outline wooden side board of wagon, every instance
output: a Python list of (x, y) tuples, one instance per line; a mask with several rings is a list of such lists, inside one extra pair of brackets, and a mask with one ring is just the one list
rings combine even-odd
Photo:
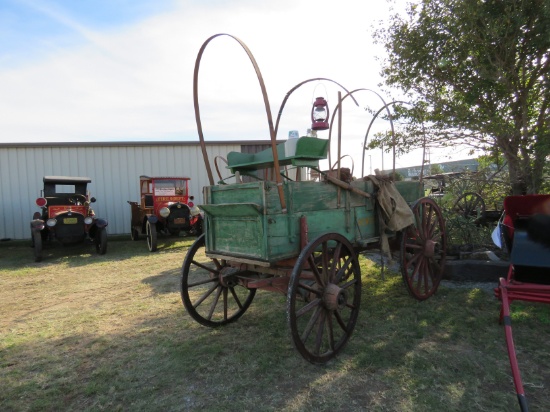
[(182, 232), (194, 235), (202, 233), (202, 218), (199, 208), (193, 204), (194, 197), (189, 195), (188, 188), (189, 177), (151, 177), (143, 175), (139, 179), (140, 195), (140, 201), (128, 201), (131, 208), (131, 236), (132, 240), (138, 240), (141, 234), (146, 236), (148, 251), (156, 251), (158, 247), (158, 234), (177, 236)]

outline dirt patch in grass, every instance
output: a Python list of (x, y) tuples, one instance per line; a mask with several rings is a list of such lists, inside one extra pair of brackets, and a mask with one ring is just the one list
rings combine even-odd
[[(86, 246), (66, 249), (59, 246), (48, 248), (43, 262), (33, 263), (31, 248), (24, 242), (1, 242), (0, 252), (0, 409), (22, 411), (96, 410), (169, 411), (193, 410), (256, 411), (362, 410), (385, 411), (516, 411), (517, 405), (501, 326), (497, 324), (499, 305), (489, 290), (473, 287), (450, 288), (443, 285), (435, 296), (424, 302), (415, 302), (407, 293), (398, 274), (386, 272), (383, 281), (378, 266), (361, 258), (364, 285), (360, 316), (353, 336), (341, 355), (327, 365), (315, 366), (302, 359), (293, 347), (286, 322), (285, 296), (260, 291), (240, 321), (222, 328), (211, 329), (199, 325), (186, 314), (179, 295), (179, 276), (184, 255), (194, 238), (164, 238), (158, 253), (147, 252), (144, 242), (110, 241), (107, 255), (99, 256)], [(547, 395), (550, 382), (550, 312), (546, 306), (514, 304), (514, 329), (520, 365), (532, 410), (550, 410), (550, 399)]]

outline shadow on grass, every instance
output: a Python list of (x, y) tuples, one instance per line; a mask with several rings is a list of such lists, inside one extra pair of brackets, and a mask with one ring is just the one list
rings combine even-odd
[[(84, 321), (76, 334), (53, 336), (40, 332), (24, 339), (16, 333), (8, 333), (3, 339), (0, 355), (0, 410), (224, 410), (303, 411), (307, 410), (378, 411), (432, 411), (517, 410), (502, 331), (498, 323), (498, 302), (486, 292), (475, 289), (442, 289), (426, 302), (417, 302), (409, 297), (399, 277), (389, 274), (382, 280), (373, 276), (365, 279), (359, 321), (349, 344), (337, 358), (325, 365), (311, 365), (301, 358), (294, 348), (287, 328), (284, 296), (260, 291), (249, 309), (238, 322), (215, 329), (200, 326), (190, 318), (179, 301), (167, 292), (177, 278), (176, 269), (143, 279), (156, 292), (155, 299), (143, 301), (141, 311), (132, 314), (118, 326), (115, 315), (111, 329), (98, 334), (93, 322)], [(550, 336), (548, 330), (539, 331), (540, 324), (527, 313), (518, 323), (518, 341), (521, 345), (523, 367), (527, 382), (536, 382), (527, 389), (531, 405), (538, 410), (550, 410), (546, 389), (535, 385), (549, 385), (549, 352), (544, 348)]]
[(149, 285), (153, 294), (164, 294), (178, 292), (178, 294), (180, 290), (180, 286), (181, 268), (164, 271), (157, 275), (147, 277), (142, 280), (142, 282)]
[[(34, 262), (33, 250), (30, 241), (21, 241), (0, 243), (0, 261), (4, 269), (18, 269), (26, 265), (32, 268), (52, 268), (59, 263), (72, 267), (83, 267), (101, 262), (118, 262), (131, 259), (138, 256), (146, 256), (151, 254), (143, 242), (117, 239), (116, 241), (108, 241), (107, 252), (103, 255), (97, 254), (93, 242), (88, 240), (83, 243), (71, 245), (64, 245), (55, 241), (44, 242), (43, 249), (43, 258), (41, 262)], [(182, 262), (186, 250), (194, 241), (196, 237), (181, 237), (168, 245), (162, 245), (156, 253), (162, 255), (180, 253)]]

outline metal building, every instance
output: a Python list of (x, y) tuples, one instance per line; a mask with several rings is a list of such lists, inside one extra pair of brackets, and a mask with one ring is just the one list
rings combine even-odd
[[(189, 188), (190, 194), (195, 196), (195, 203), (202, 202), (202, 188), (209, 183), (199, 142), (95, 142), (93, 143), (14, 143), (0, 144), (0, 239), (30, 239), (30, 223), (33, 213), (40, 210), (35, 203), (36, 198), (40, 197), (44, 176), (55, 175), (90, 177), (93, 182), (88, 186), (92, 196), (98, 200), (92, 205), (97, 216), (106, 218), (109, 223), (108, 234), (123, 234), (130, 233), (130, 207), (126, 201), (139, 199), (139, 175), (162, 176), (187, 176), (191, 178)], [(218, 179), (214, 159), (218, 156), (226, 158), (229, 151), (248, 152), (256, 152), (267, 147), (267, 141), (218, 141), (205, 143), (214, 179)], [(224, 178), (230, 176), (222, 160), (218, 164), (221, 173)]]

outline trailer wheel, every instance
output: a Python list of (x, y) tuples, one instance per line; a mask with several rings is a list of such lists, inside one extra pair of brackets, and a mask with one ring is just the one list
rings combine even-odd
[(348, 341), (355, 327), (359, 311), (361, 296), (361, 273), (357, 256), (350, 242), (340, 234), (330, 232), (310, 242), (299, 255), (291, 275), (287, 297), (287, 317), (294, 345), (300, 354), (311, 363), (320, 364), (327, 362), (338, 354)]
[(215, 327), (227, 324), (235, 321), (243, 315), (251, 304), (257, 289), (249, 289), (239, 284), (236, 276), (231, 276), (231, 270), (224, 260), (206, 258), (205, 253), (205, 235), (201, 234), (196, 240), (188, 251), (183, 262), (180, 289), (182, 301), (187, 311), (192, 318), (204, 326)]
[(149, 251), (152, 252), (157, 250), (157, 234), (156, 225), (152, 224), (148, 221), (147, 220), (146, 227), (146, 231), (147, 243)]
[(411, 295), (419, 300), (425, 300), (435, 293), (440, 283), (444, 270), (446, 254), (446, 235), (443, 217), (440, 209), (432, 198), (423, 198), (416, 201), (412, 207), (415, 220), (415, 224), (403, 230), (401, 241), (401, 270), (404, 282)]

